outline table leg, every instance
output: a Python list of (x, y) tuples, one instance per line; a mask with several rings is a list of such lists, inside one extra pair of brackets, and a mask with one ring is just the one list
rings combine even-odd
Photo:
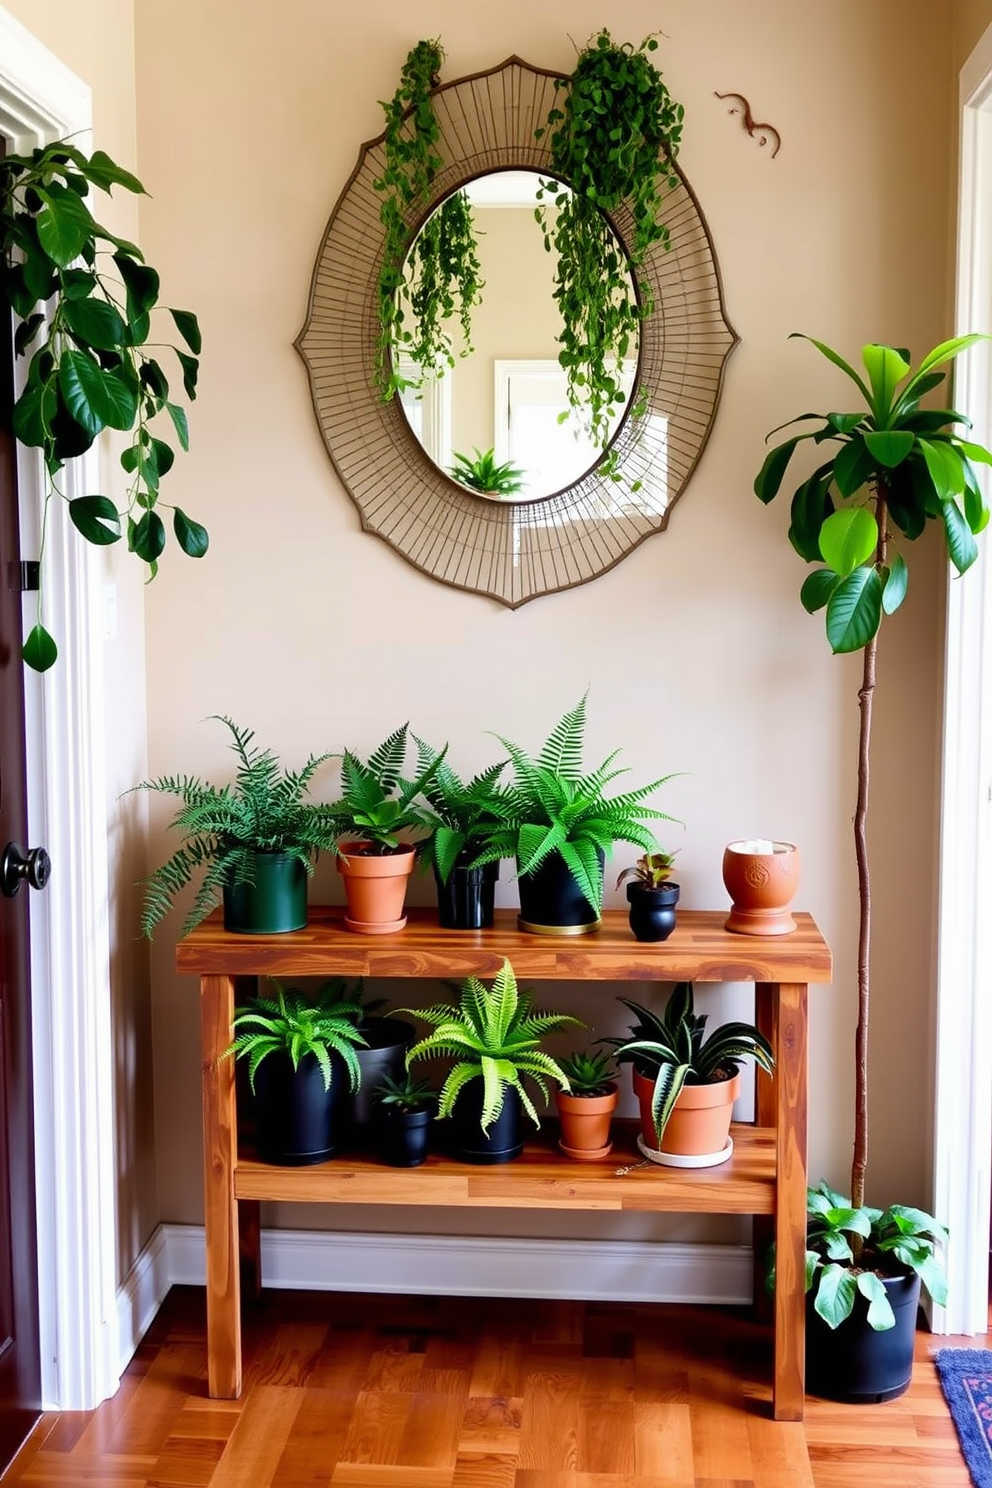
[(247, 1199), (238, 1201), (240, 1266), (242, 1296), (247, 1301), (255, 1302), (259, 1300), (261, 1289), (260, 1239), (260, 1201)]
[(776, 1043), (776, 1211), (775, 1215), (776, 1281), (774, 1304), (774, 1377), (773, 1410), (775, 1420), (803, 1420), (804, 1401), (806, 1184), (807, 1180), (807, 985), (782, 983), (778, 987)]
[(227, 976), (202, 976), (201, 981), (201, 1010), (205, 1220), (206, 1241), (208, 1390), (212, 1398), (238, 1398), (241, 1388), (241, 1356), (238, 1216), (234, 1188), (237, 1142), (234, 1061), (220, 1057), (230, 1042), (234, 1000), (233, 979)]
[[(772, 1298), (765, 1284), (768, 1253), (774, 1239), (774, 1217), (769, 1215), (754, 1215), (752, 1224), (753, 1278), (753, 1301), (755, 1316), (761, 1322), (769, 1323), (772, 1319)], [(777, 989), (769, 983), (758, 983), (755, 989), (755, 1023), (775, 1049), (777, 1041)], [(776, 1123), (776, 1093), (775, 1076), (755, 1067), (755, 1122), (758, 1127), (773, 1128)]]

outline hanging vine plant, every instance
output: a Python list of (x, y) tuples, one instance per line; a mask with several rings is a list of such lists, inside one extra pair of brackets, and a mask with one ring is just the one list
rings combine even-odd
[[(555, 82), (560, 97), (535, 137), (547, 136), (554, 179), (542, 180), (537, 211), (547, 249), (556, 253), (555, 297), (563, 320), (558, 361), (567, 375), (569, 404), (595, 442), (604, 448), (610, 437), (614, 415), (627, 399), (621, 381), (623, 360), (635, 344), (639, 325), (654, 309), (647, 287), (632, 280), (648, 249), (659, 242), (668, 247), (669, 231), (660, 218), (663, 200), (679, 179), (674, 167), (681, 138), (684, 107), (674, 101), (649, 54), (657, 50), (657, 39), (648, 36), (639, 46), (614, 42), (605, 27), (580, 53), (572, 75)], [(623, 204), (630, 213), (629, 256), (624, 253), (608, 220)]]
[[(412, 231), (408, 220), (417, 207), (429, 206), (432, 184), (444, 161), (436, 151), (440, 132), (432, 100), (444, 57), (439, 40), (420, 41), (407, 56), (396, 93), (384, 107), (386, 119), (384, 142), (386, 165), (373, 185), (384, 194), (379, 215), (386, 232), (378, 285), (379, 330), (375, 367), (376, 383), (384, 400), (456, 363), (446, 322), (457, 314), (463, 339), (462, 356), (471, 352), (471, 313), (482, 288), (470, 202), (463, 191), (454, 192), (427, 218), (419, 232)], [(400, 351), (417, 369), (414, 377), (405, 376), (398, 365)]]
[[(42, 559), (51, 498), (66, 499), (70, 519), (83, 538), (102, 547), (126, 537), (129, 550), (149, 564), (152, 578), (167, 540), (158, 487), (174, 463), (174, 447), (149, 426), (160, 413), (167, 415), (171, 432), (183, 450), (189, 448), (186, 412), (170, 398), (169, 382), (158, 358), (160, 347), (149, 343), (153, 311), (158, 305), (159, 277), (137, 247), (97, 224), (86, 202), (91, 186), (107, 192), (114, 186), (142, 194), (142, 183), (99, 150), (90, 157), (62, 140), (24, 155), (0, 158), (0, 281), (2, 296), (19, 318), (14, 340), (15, 356), (30, 356), (23, 390), (13, 407), (12, 432), (22, 444), (42, 450), (46, 479), (41, 543)], [(68, 500), (58, 481), (67, 460), (87, 452), (105, 428), (134, 433), (120, 460), (129, 480), (124, 511), (105, 495), (91, 494)], [(196, 316), (186, 311), (169, 311), (186, 350), (174, 347), (187, 397), (195, 399), (201, 338)], [(24, 641), (23, 658), (34, 670), (44, 671), (56, 661), (57, 646), (42, 620), (42, 589), (38, 590), (38, 620)], [(185, 554), (200, 558), (208, 548), (208, 532), (178, 507), (171, 507), (174, 536)]]

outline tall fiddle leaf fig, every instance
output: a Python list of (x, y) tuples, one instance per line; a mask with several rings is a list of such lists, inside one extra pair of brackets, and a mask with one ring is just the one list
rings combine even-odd
[[(126, 537), (128, 548), (148, 564), (153, 578), (167, 539), (161, 511), (170, 511), (174, 537), (187, 556), (202, 557), (209, 543), (206, 530), (179, 508), (160, 502), (160, 483), (175, 461), (174, 441), (188, 449), (187, 413), (174, 399), (160, 359), (162, 342), (151, 342), (153, 313), (159, 308), (159, 278), (138, 247), (101, 226), (89, 209), (90, 188), (144, 193), (141, 182), (99, 150), (88, 156), (66, 140), (0, 159), (0, 282), (3, 298), (19, 318), (14, 337), (15, 357), (28, 359), (22, 389), (13, 407), (14, 438), (42, 451), (46, 476), (45, 517), (53, 495), (67, 501), (70, 519), (83, 538), (102, 547)], [(106, 428), (134, 435), (119, 459), (128, 479), (123, 510), (107, 495), (88, 494), (69, 500), (58, 480), (66, 461), (88, 451)], [(195, 399), (201, 339), (196, 316), (187, 310), (169, 310), (178, 344), (164, 343), (174, 353), (186, 398)], [(27, 664), (42, 672), (56, 660), (58, 647), (42, 622), (42, 593), (39, 589), (37, 621), (22, 649)]]

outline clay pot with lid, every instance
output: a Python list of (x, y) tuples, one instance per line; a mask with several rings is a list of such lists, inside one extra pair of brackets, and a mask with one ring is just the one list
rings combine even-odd
[(771, 840), (756, 850), (750, 841), (731, 842), (725, 850), (723, 860), (723, 880), (732, 901), (732, 909), (725, 923), (726, 929), (736, 933), (761, 936), (783, 935), (795, 930), (796, 924), (789, 908), (798, 887), (800, 872), (800, 854), (795, 844)]

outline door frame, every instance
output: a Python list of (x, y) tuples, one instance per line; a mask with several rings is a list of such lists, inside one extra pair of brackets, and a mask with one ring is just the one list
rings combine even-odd
[[(114, 1393), (120, 1380), (117, 1304), (113, 1038), (111, 1016), (107, 789), (105, 781), (102, 574), (98, 552), (74, 538), (61, 502), (54, 502), (46, 539), (46, 614), (61, 643), (58, 663), (44, 676), (25, 672), (29, 841), (47, 845), (55, 867), (46, 893), (32, 894), (30, 919), (42, 1384), (45, 1408), (87, 1409)], [(11, 16), (0, 8), (0, 127), (16, 152), (71, 134), (84, 150), (90, 147), (91, 90)], [(37, 554), (42, 475), (39, 452), (18, 449), (22, 558)], [(66, 491), (71, 497), (99, 489), (96, 450), (66, 468)], [(27, 631), (34, 622), (34, 595), (27, 594), (23, 611)]]
[[(949, 1227), (951, 1238), (946, 1257), (949, 1291), (947, 1306), (933, 1308), (933, 1331), (968, 1334), (987, 1330), (989, 1295), (990, 1169), (992, 1165), (992, 1011), (987, 994), (992, 974), (992, 928), (986, 908), (992, 888), (992, 559), (985, 539), (983, 557), (963, 582), (949, 578), (946, 625), (935, 1048), (934, 1213)], [(958, 192), (956, 323), (958, 334), (977, 329), (992, 332), (992, 25), (961, 69), (959, 84), (960, 142)], [(957, 362), (953, 405), (971, 418), (978, 442), (992, 441), (992, 354), (984, 341)]]

